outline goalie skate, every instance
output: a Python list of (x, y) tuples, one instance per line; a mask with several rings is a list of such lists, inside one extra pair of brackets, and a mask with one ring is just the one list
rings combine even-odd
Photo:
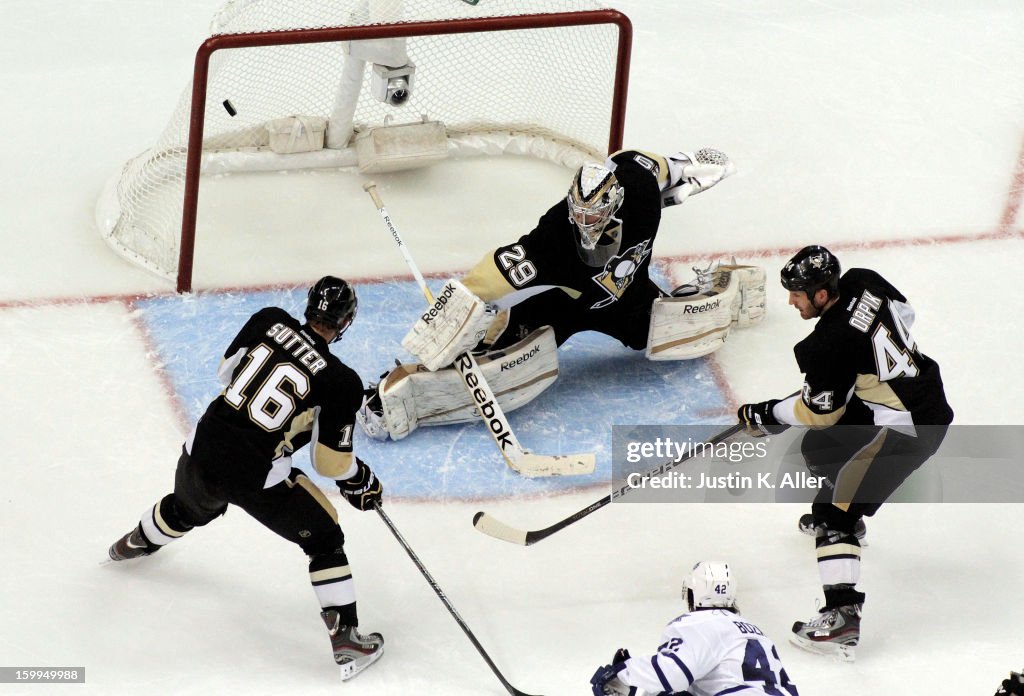
[(378, 633), (360, 634), (355, 626), (340, 625), (340, 616), (337, 611), (329, 610), (320, 614), (330, 634), (334, 658), (341, 670), (341, 678), (344, 682), (354, 677), (378, 660), (383, 655), (383, 637)]
[(861, 604), (853, 604), (820, 611), (818, 616), (806, 622), (798, 621), (794, 623), (790, 640), (792, 644), (810, 652), (833, 656), (845, 661), (853, 662), (855, 658), (854, 650), (859, 643), (861, 611)]

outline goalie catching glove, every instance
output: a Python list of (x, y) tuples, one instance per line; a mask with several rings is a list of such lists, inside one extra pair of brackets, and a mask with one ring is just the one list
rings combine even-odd
[(411, 353), (429, 370), (434, 371), (452, 364), (456, 357), (474, 347), (482, 340), (496, 312), (460, 282), (453, 279), (446, 282), (443, 290), (435, 297), (432, 305), (423, 313), (403, 339), (402, 346)]
[(679, 152), (667, 156), (668, 172), (667, 181), (662, 192), (662, 206), (666, 207), (680, 204), (688, 197), (702, 192), (712, 187), (735, 172), (735, 166), (726, 154), (711, 148), (702, 148), (695, 153)]
[(791, 426), (779, 422), (773, 414), (773, 408), (779, 401), (774, 399), (762, 402), (742, 405), (738, 411), (738, 419), (745, 427), (748, 434), (757, 437), (782, 433)]
[(356, 456), (356, 473), (347, 479), (335, 480), (342, 494), (351, 505), (357, 509), (364, 511), (372, 509), (380, 504), (383, 490), (381, 483), (367, 464)]

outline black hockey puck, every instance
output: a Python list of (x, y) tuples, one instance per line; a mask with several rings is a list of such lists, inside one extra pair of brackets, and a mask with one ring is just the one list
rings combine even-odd
[(231, 117), (237, 116), (237, 111), (232, 104), (229, 99), (225, 99), (222, 103), (224, 108)]

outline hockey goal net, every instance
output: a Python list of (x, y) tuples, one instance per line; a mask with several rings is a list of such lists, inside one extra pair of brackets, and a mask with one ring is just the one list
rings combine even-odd
[(200, 175), (315, 168), (345, 168), (366, 174), (423, 166), (447, 157), (513, 154), (533, 156), (573, 167), (621, 147), (631, 36), (631, 24), (622, 13), (588, 0), (231, 0), (213, 17), (210, 36), (197, 51), (193, 77), (157, 144), (127, 162), (105, 187), (95, 214), (102, 234), (117, 253), (177, 283), (178, 292), (190, 291)]

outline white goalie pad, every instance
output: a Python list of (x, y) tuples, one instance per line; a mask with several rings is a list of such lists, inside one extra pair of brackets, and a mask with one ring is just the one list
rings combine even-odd
[[(479, 417), (459, 373), (452, 367), (431, 372), (421, 365), (399, 365), (381, 381), (379, 388), (385, 424), (392, 439), (402, 439), (419, 426), (451, 424), (476, 421)], [(521, 341), (507, 348), (476, 357), (484, 377), (494, 393), (501, 408), (507, 413), (530, 402), (554, 382), (558, 375), (557, 346), (553, 329), (546, 326), (535, 331)]]
[(434, 371), (451, 364), (457, 356), (472, 348), (484, 337), (487, 328), (494, 316), (483, 301), (458, 281), (453, 278), (445, 283), (443, 290), (435, 297), (432, 305), (423, 313), (403, 339), (402, 346), (412, 354), (429, 370)]
[(719, 273), (728, 274), (738, 280), (738, 293), (733, 305), (732, 319), (738, 328), (745, 328), (761, 321), (764, 317), (766, 309), (766, 274), (764, 268), (757, 266), (735, 264), (735, 259), (732, 264), (721, 265), (718, 269)]
[(652, 308), (647, 345), (644, 355), (651, 360), (680, 360), (696, 358), (710, 353), (722, 346), (728, 335), (732, 321), (732, 295), (737, 292), (734, 287), (729, 295), (716, 292), (696, 294), (684, 297), (655, 298)]
[(680, 360), (697, 358), (715, 351), (723, 345), (733, 324), (741, 329), (762, 320), (765, 309), (765, 274), (763, 268), (732, 263), (704, 272), (698, 271), (698, 279), (693, 283), (677, 288), (672, 297), (655, 299), (652, 308), (648, 339), (645, 355), (650, 360)]

